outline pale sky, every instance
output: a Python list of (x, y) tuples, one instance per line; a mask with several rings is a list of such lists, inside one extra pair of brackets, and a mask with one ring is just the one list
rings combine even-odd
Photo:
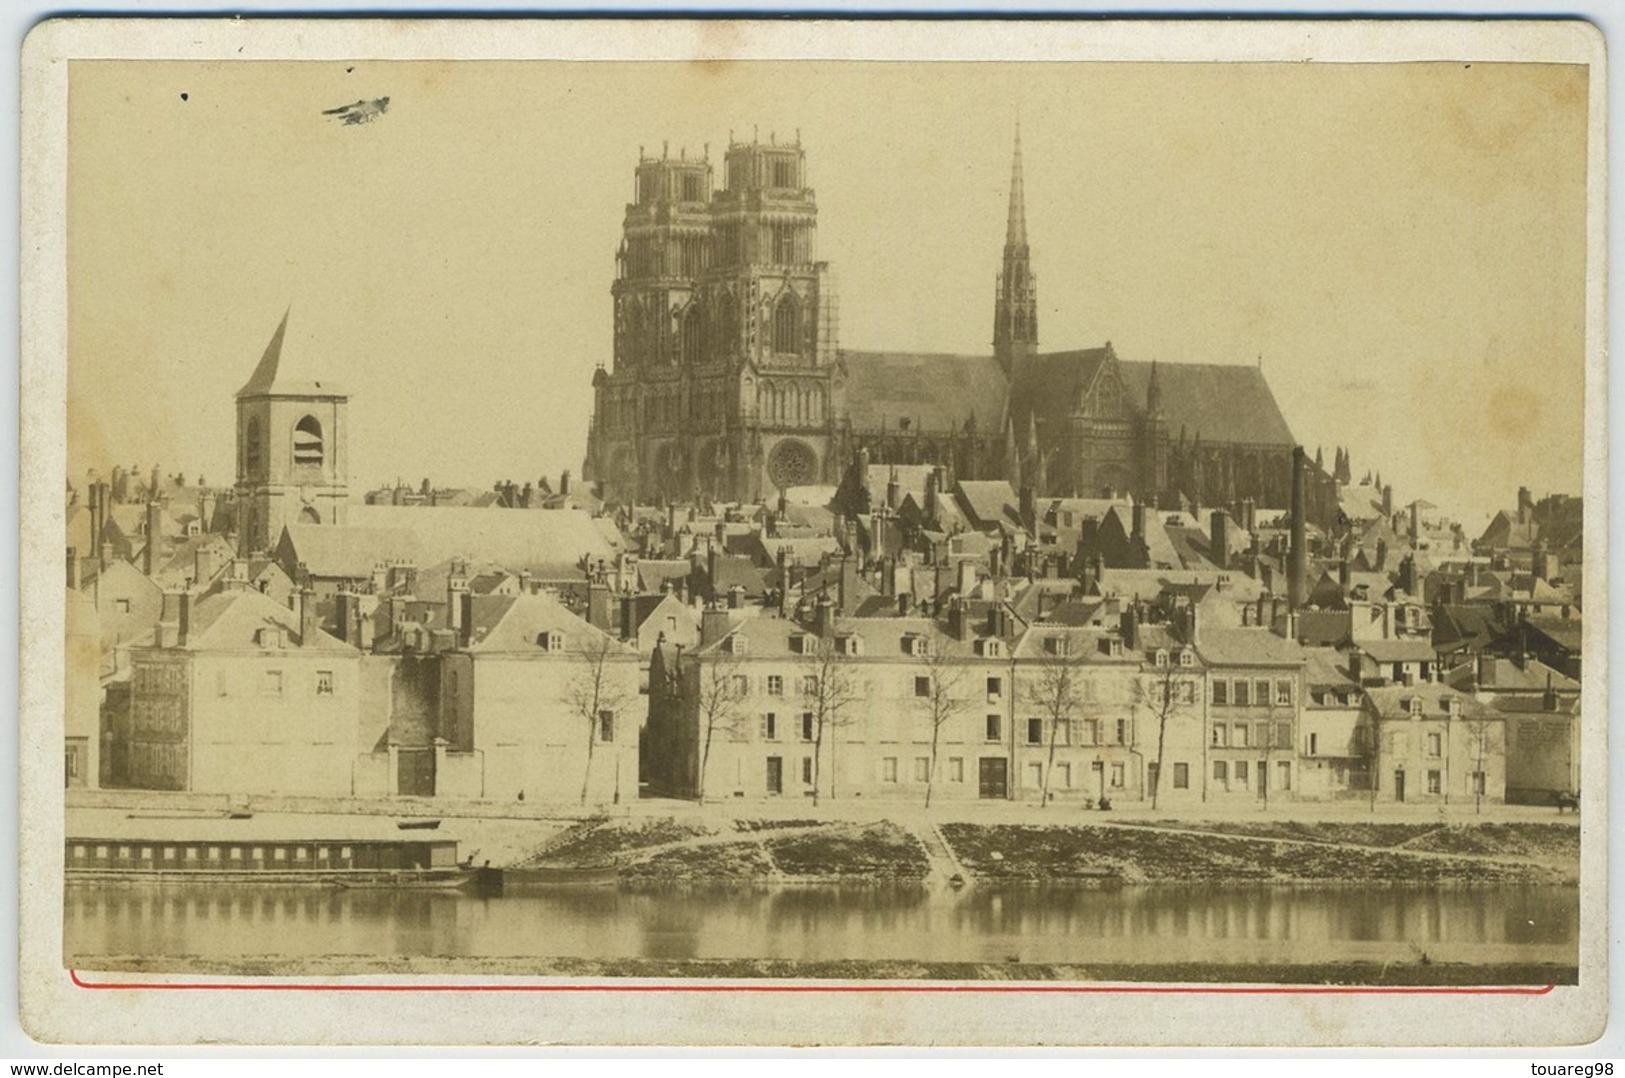
[[(613, 261), (639, 150), (722, 157), (728, 137), (801, 138), (819, 207), (818, 254), (836, 274), (845, 348), (989, 352), (1015, 118), (1021, 115), (1029, 233), (1038, 277), (1042, 350), (1093, 347), (1109, 339), (1123, 359), (1216, 363), (1260, 361), (1293, 432), (1309, 449), (1351, 446), (1357, 476), (1378, 468), (1401, 504), (1419, 496), (1464, 513), (1513, 504), (1516, 490), (1581, 492), (1584, 342), (1586, 69), (1529, 65), (695, 63), (179, 63), (74, 61), (70, 76), (70, 477), (118, 463), (231, 480), (234, 401), (288, 305), (301, 365), (349, 389), (352, 492), (395, 479), (475, 486), (581, 470), (595, 364), (610, 362)], [(388, 95), (389, 111), (375, 122), (344, 127), (321, 110)]]

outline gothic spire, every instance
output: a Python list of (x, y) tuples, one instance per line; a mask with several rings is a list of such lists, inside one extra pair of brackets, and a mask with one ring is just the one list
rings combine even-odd
[(1019, 120), (1016, 129), (1009, 198), (1007, 233), (996, 290), (994, 344), (995, 356), (1007, 376), (1011, 376), (1019, 362), (1036, 355), (1038, 336), (1038, 315), (1036, 295), (1036, 278), (1032, 271), (1026, 226)]
[(1019, 118), (1016, 123), (1009, 203), (1006, 245), (1007, 252), (1014, 248), (1025, 248), (1027, 244), (1020, 128)]

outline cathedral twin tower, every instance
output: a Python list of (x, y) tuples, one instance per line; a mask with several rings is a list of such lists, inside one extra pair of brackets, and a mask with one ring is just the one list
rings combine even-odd
[(1111, 347), (1039, 354), (1037, 293), (1026, 229), (1020, 133), (1017, 129), (1006, 238), (996, 289), (992, 354), (955, 355), (857, 351), (838, 347), (836, 298), (828, 265), (816, 258), (817, 207), (800, 142), (731, 142), (718, 190), (709, 156), (641, 156), (635, 172), (635, 200), (626, 207), (615, 282), (613, 363), (595, 373), (595, 411), (585, 469), (607, 501), (760, 501), (794, 485), (835, 484), (860, 448), (876, 463), (943, 464), (957, 479), (1005, 478), (1045, 495), (1133, 494), (1160, 500), (1285, 504), (1293, 439), (1260, 372), (1252, 367), (1120, 362)]

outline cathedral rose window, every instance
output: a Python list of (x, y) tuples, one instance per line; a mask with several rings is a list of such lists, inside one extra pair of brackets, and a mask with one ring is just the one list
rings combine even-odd
[(815, 481), (817, 463), (816, 456), (809, 446), (797, 440), (788, 440), (779, 444), (773, 451), (768, 462), (769, 477), (772, 483), (781, 490), (797, 486), (807, 485)]

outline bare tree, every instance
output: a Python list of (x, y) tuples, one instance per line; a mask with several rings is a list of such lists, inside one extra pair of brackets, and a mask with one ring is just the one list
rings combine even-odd
[[(587, 752), (580, 797), (582, 805), (587, 804), (595, 747), (605, 731), (605, 718), (611, 741), (615, 733), (614, 727), (631, 695), (619, 675), (618, 663), (628, 655), (623, 646), (608, 634), (596, 631), (574, 651), (577, 666), (566, 691), (566, 701), (571, 713), (582, 723), (587, 738)], [(618, 801), (619, 789), (617, 784), (616, 797)]]
[(1488, 709), (1480, 707), (1475, 710), (1467, 723), (1473, 739), (1475, 770), (1472, 780), (1474, 793), (1475, 813), (1481, 813), (1485, 778), (1484, 762), (1487, 754), (1492, 747), (1491, 736), (1494, 726)]
[(960, 694), (964, 677), (964, 668), (939, 648), (932, 646), (925, 659), (924, 665), (929, 683), (927, 695), (918, 699), (931, 726), (930, 753), (925, 806), (930, 807), (933, 793), (940, 736), (943, 727), (966, 708), (969, 702)]
[[(823, 746), (827, 736), (851, 721), (849, 709), (859, 698), (859, 692), (851, 673), (847, 659), (834, 638), (808, 635), (804, 641), (805, 650), (801, 664), (801, 697), (806, 713), (811, 716), (813, 732), (813, 804), (818, 805), (822, 784)], [(832, 775), (830, 794), (835, 793)]]
[(731, 736), (739, 735), (747, 718), (743, 709), (748, 683), (740, 672), (740, 663), (730, 654), (714, 653), (700, 660), (697, 672), (697, 704), (702, 741), (696, 790), (698, 800), (703, 803), (708, 765), (714, 735), (719, 731)]
[(1156, 720), (1157, 742), (1155, 753), (1156, 762), (1152, 778), (1152, 810), (1157, 808), (1164, 771), (1167, 726), (1171, 719), (1180, 718), (1196, 705), (1195, 679), (1179, 672), (1182, 668), (1165, 661), (1160, 665), (1154, 666), (1152, 675), (1135, 680), (1133, 690), (1135, 703), (1146, 708)]
[(1060, 730), (1075, 717), (1081, 705), (1079, 656), (1074, 655), (1070, 639), (1063, 634), (1055, 634), (1045, 640), (1036, 678), (1027, 685), (1026, 695), (1029, 703), (1040, 712), (1047, 727), (1048, 754), (1042, 782), (1042, 807), (1048, 804), (1056, 744)]

